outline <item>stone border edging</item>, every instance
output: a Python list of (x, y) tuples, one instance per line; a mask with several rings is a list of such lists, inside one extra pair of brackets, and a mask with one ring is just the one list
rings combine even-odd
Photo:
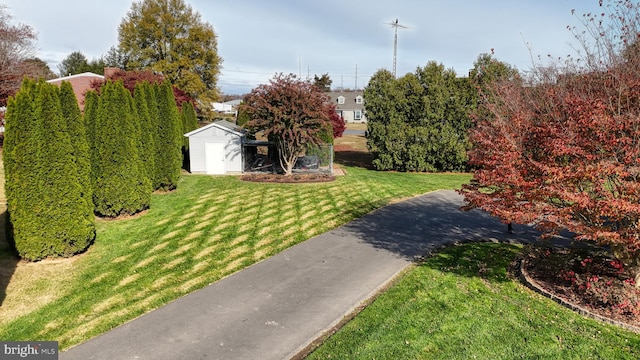
[(592, 312), (587, 309), (569, 302), (566, 300), (557, 296), (541, 287), (538, 282), (531, 278), (526, 271), (525, 266), (525, 260), (520, 258), (519, 275), (520, 281), (526, 286), (536, 292), (554, 301), (563, 306), (584, 316), (606, 323), (617, 326), (630, 331), (640, 334), (640, 327), (624, 323)]

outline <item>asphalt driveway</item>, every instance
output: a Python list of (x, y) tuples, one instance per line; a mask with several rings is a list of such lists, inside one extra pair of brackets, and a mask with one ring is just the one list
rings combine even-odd
[(481, 211), (461, 212), (462, 198), (453, 191), (437, 191), (387, 206), (352, 222), (297, 245), (271, 258), (265, 260), (60, 354), (61, 360), (118, 359), (286, 359), (294, 356), (374, 295), (417, 258), (443, 246), (463, 241), (489, 240), (505, 242), (530, 242), (536, 238), (536, 232), (527, 227), (515, 226), (515, 234), (507, 234), (505, 225)]

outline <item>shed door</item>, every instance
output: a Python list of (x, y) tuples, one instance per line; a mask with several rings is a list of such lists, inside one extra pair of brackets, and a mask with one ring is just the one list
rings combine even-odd
[(224, 144), (220, 143), (205, 143), (205, 166), (207, 174), (225, 174), (225, 163)]

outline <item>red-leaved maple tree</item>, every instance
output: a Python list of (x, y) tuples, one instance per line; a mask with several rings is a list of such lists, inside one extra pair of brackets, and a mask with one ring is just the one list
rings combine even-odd
[(286, 175), (292, 175), (292, 169), (298, 157), (303, 155), (309, 144), (321, 144), (321, 134), (331, 124), (329, 117), (332, 105), (326, 101), (325, 94), (309, 81), (302, 81), (292, 74), (286, 75), (278, 74), (266, 84), (262, 84), (255, 88), (245, 97), (242, 111), (246, 112), (251, 120), (244, 126), (254, 132), (263, 132), (264, 136), (274, 143), (278, 153), (280, 164)]
[(346, 129), (346, 125), (343, 117), (337, 113), (336, 109), (335, 104), (328, 107), (329, 117), (332, 126), (333, 132), (333, 139), (341, 137)]
[[(608, 8), (612, 22), (608, 22), (604, 13), (587, 17), (597, 41), (584, 47), (589, 51), (583, 60), (586, 66), (578, 67), (576, 62), (534, 69), (535, 76), (524, 86), (518, 82), (494, 83), (492, 89), (495, 99), (483, 105), (489, 114), (477, 120), (471, 135), (473, 149), (470, 153), (470, 162), (476, 169), (473, 180), (461, 190), (470, 207), (482, 208), (506, 222), (535, 224), (547, 237), (564, 228), (576, 234), (576, 239), (592, 241), (611, 248), (615, 256), (636, 272), (636, 285), (640, 284), (640, 58), (637, 45), (640, 38), (640, 10), (632, 1), (621, 1)], [(617, 36), (609, 36), (614, 29)]]
[[(114, 81), (121, 80), (125, 88), (133, 94), (136, 83), (146, 81), (152, 84), (161, 84), (165, 79), (163, 75), (155, 73), (149, 70), (137, 70), (127, 71), (120, 69), (115, 69), (108, 77), (108, 79)], [(181, 110), (183, 102), (190, 102), (195, 105), (195, 100), (184, 91), (173, 85), (172, 87), (177, 106)], [(106, 81), (106, 79), (103, 81), (93, 81), (91, 84), (91, 88), (99, 92), (100, 88)]]

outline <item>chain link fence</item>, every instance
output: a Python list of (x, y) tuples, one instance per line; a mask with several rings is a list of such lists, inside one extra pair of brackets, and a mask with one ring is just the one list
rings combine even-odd
[[(276, 149), (271, 143), (254, 141), (246, 143), (244, 147), (245, 173), (283, 173), (284, 171), (280, 165)], [(334, 156), (333, 145), (311, 145), (298, 158), (292, 170), (293, 174), (322, 174), (333, 175), (333, 166)]]

